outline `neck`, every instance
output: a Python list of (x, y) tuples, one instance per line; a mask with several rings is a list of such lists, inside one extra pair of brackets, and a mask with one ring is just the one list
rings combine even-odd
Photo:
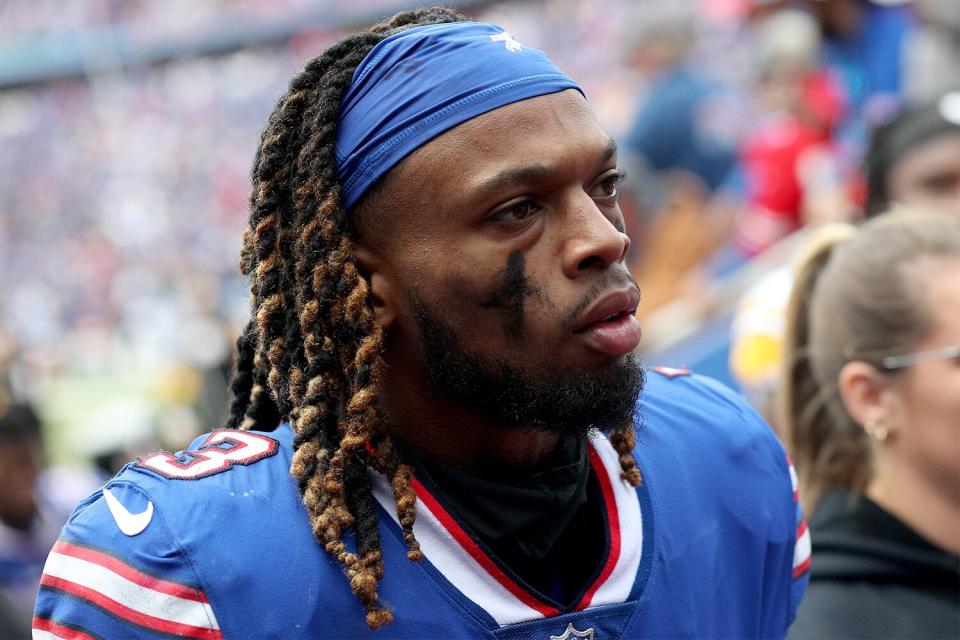
[(935, 545), (956, 555), (960, 555), (960, 499), (955, 488), (945, 490), (942, 486), (938, 486), (909, 464), (893, 464), (892, 460), (881, 454), (878, 458), (876, 474), (866, 491), (868, 497)]
[(455, 402), (437, 396), (419, 376), (412, 375), (409, 369), (397, 375), (398, 367), (388, 367), (381, 388), (381, 406), (388, 431), (416, 449), (443, 462), (476, 472), (504, 470), (517, 471), (536, 471), (550, 458), (557, 445), (560, 436), (539, 429), (501, 426)]

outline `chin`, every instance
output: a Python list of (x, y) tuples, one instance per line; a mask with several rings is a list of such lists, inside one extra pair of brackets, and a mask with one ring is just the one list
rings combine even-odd
[(585, 434), (592, 428), (608, 429), (631, 422), (644, 382), (643, 370), (638, 359), (631, 353), (594, 367), (565, 368), (546, 374), (512, 362), (482, 358), (469, 354), (448, 352), (443, 357), (433, 360), (428, 368), (431, 385), (442, 395), (486, 416), (499, 425), (507, 427), (531, 427), (546, 431)]
[(586, 433), (592, 428), (606, 429), (624, 425), (632, 421), (637, 401), (644, 384), (644, 374), (639, 360), (633, 352), (613, 356), (607, 355), (594, 361), (575, 356), (575, 350), (561, 349), (559, 354), (545, 352), (541, 358), (531, 358), (530, 353), (514, 348), (506, 357), (476, 352), (470, 348), (470, 340), (461, 338), (441, 317), (422, 306), (416, 311), (421, 338), (421, 352), (429, 385), (441, 396), (453, 401), (501, 426), (523, 428), (531, 427), (547, 431)]

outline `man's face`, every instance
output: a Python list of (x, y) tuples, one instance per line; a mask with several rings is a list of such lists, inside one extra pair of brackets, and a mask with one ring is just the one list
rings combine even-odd
[(17, 529), (28, 529), (33, 523), (37, 513), (37, 507), (35, 491), (37, 477), (40, 469), (40, 446), (31, 440), (9, 442), (0, 442), (0, 488), (0, 522)]
[(889, 192), (891, 201), (899, 203), (944, 209), (950, 213), (960, 208), (960, 134), (951, 134), (937, 137), (907, 152), (892, 168), (889, 178)]
[[(387, 328), (387, 364), (422, 372), (441, 393), (488, 413), (499, 422), (533, 423), (546, 428), (558, 415), (537, 398), (558, 406), (567, 398), (587, 415), (607, 404), (629, 413), (643, 380), (632, 352), (641, 337), (634, 313), (640, 294), (623, 263), (629, 246), (617, 200), (618, 169), (615, 148), (579, 93), (571, 90), (510, 104), (460, 125), (423, 146), (392, 171), (372, 214), (388, 217), (377, 251), (383, 262), (382, 274), (390, 283), (388, 301), (395, 318)], [(604, 419), (619, 420), (624, 416), (597, 416), (599, 427)], [(482, 405), (509, 405), (505, 412)]]

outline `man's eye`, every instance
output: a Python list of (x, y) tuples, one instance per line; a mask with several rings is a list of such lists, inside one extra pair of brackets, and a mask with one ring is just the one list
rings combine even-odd
[(496, 220), (508, 222), (513, 221), (519, 221), (524, 220), (536, 214), (540, 208), (533, 200), (525, 200), (501, 211), (494, 216)]
[(619, 196), (619, 187), (623, 182), (625, 178), (625, 173), (618, 170), (610, 175), (600, 182), (592, 195), (596, 197), (611, 198), (615, 198)]

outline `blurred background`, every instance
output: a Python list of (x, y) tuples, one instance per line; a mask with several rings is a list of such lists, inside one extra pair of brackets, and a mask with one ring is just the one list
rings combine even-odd
[[(0, 416), (0, 484), (31, 487), (10, 505), (8, 491), (0, 496), (0, 579), (12, 607), (30, 607), (41, 563), (68, 510), (129, 458), (157, 448), (178, 449), (225, 418), (232, 343), (248, 313), (247, 284), (237, 274), (240, 235), (245, 225), (250, 166), (264, 120), (296, 70), (342, 34), (418, 3), (366, 0), (349, 3), (326, 0), (86, 0), (0, 0)], [(905, 113), (932, 105), (941, 120), (960, 127), (960, 22), (960, 4), (954, 0), (839, 0), (786, 2), (739, 0), (520, 0), (452, 3), (471, 17), (500, 24), (526, 45), (546, 49), (558, 65), (581, 83), (605, 128), (620, 140), (629, 177), (623, 205), (633, 243), (632, 266), (644, 292), (642, 349), (649, 364), (689, 367), (742, 389), (764, 411), (775, 385), (791, 249), (811, 223), (860, 219), (870, 196), (870, 149), (880, 131)], [(960, 201), (948, 157), (931, 188)]]

